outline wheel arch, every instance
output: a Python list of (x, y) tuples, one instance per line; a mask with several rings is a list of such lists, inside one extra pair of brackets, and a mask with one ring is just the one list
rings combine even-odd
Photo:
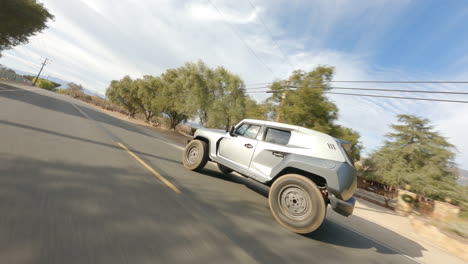
[(201, 136), (197, 136), (192, 139), (194, 140), (199, 140), (204, 142), (208, 144), (209, 147), (210, 143), (208, 139), (208, 138)]
[(191, 140), (199, 140), (206, 143), (207, 145), (208, 153), (208, 157), (211, 162), (213, 153), (217, 153), (216, 152), (213, 148), (212, 143), (209, 138), (202, 135), (197, 135)]
[(314, 182), (315, 184), (321, 188), (327, 186), (327, 182), (325, 178), (319, 175), (303, 170), (293, 167), (286, 167), (276, 175), (273, 179), (268, 182), (268, 185), (270, 185), (279, 178), (284, 175), (289, 174), (297, 174), (302, 175), (308, 178)]

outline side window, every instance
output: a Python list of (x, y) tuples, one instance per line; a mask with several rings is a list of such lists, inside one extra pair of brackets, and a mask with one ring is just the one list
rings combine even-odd
[(253, 125), (249, 125), (251, 126), (249, 127), (244, 135), (246, 137), (250, 138), (255, 139), (260, 129), (260, 126)]
[(260, 129), (260, 126), (247, 124), (242, 124), (241, 126), (237, 128), (235, 134), (243, 136), (249, 138), (255, 139)]
[(289, 131), (281, 130), (272, 128), (268, 128), (266, 132), (265, 138), (264, 141), (267, 142), (277, 144), (284, 145), (288, 144), (289, 141), (291, 136), (291, 132)]
[(243, 136), (246, 132), (249, 127), (249, 124), (242, 124), (241, 126), (236, 129), (235, 134)]

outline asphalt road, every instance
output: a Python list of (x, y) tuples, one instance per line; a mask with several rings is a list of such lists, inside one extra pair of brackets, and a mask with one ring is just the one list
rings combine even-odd
[[(68, 97), (41, 90), (25, 90), (0, 85), (0, 263), (242, 263), (416, 263), (413, 258), (422, 257), (423, 247), (400, 235), (356, 216), (345, 218), (329, 210), (326, 221), (317, 232), (304, 236), (288, 232), (275, 222), (268, 208), (267, 188), (250, 180), (234, 175), (223, 175), (211, 165), (201, 173), (187, 171), (181, 163), (181, 147), (169, 141), (155, 131), (114, 118)], [(118, 144), (122, 144), (173, 185), (180, 193), (170, 188)]]

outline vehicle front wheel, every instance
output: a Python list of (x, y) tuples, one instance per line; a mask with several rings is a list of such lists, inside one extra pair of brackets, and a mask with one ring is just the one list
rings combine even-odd
[(277, 179), (272, 185), (269, 192), (269, 203), (271, 211), (275, 219), (286, 228), (295, 233), (304, 234), (315, 231), (323, 223), (326, 213), (326, 204), (320, 190), (314, 182), (308, 178), (298, 174), (286, 174)]
[(208, 145), (206, 142), (198, 140), (192, 140), (186, 145), (183, 155), (183, 163), (186, 168), (190, 170), (198, 171), (202, 169), (206, 164), (208, 160)]

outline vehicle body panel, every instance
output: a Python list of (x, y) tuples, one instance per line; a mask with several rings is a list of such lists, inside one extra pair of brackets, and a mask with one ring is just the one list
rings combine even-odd
[(219, 142), (218, 152), (218, 156), (222, 157), (235, 163), (243, 168), (248, 169), (257, 144), (257, 140), (240, 136), (233, 137), (229, 136), (224, 136)]
[[(351, 199), (357, 186), (355, 169), (343, 146), (349, 142), (334, 138), (329, 135), (302, 127), (267, 121), (246, 119), (239, 123), (236, 128), (246, 123), (262, 126), (255, 139), (237, 135), (232, 135), (226, 131), (201, 128), (196, 131), (194, 137), (208, 141), (209, 145), (209, 156), (212, 161), (219, 163), (241, 174), (266, 184), (271, 183), (284, 171), (288, 169), (297, 169), (325, 178), (327, 188), (334, 200), (335, 207), (346, 208), (343, 212), (349, 212), (350, 203), (340, 203)], [(285, 144), (275, 144), (264, 140), (269, 128), (290, 132), (290, 140)], [(247, 144), (251, 144), (252, 148), (245, 148)]]

